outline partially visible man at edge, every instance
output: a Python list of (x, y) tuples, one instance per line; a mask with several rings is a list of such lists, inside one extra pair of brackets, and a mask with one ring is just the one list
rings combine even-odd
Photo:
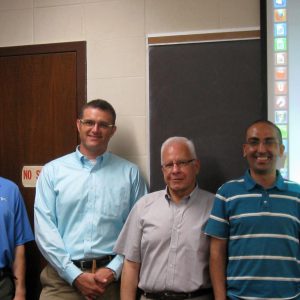
[(119, 299), (119, 284), (116, 280), (120, 277), (123, 261), (122, 257), (114, 254), (113, 247), (131, 209), (136, 201), (147, 192), (147, 187), (138, 169), (134, 164), (107, 151), (107, 146), (116, 129), (116, 114), (114, 109), (107, 101), (98, 99), (85, 104), (77, 121), (77, 126), (81, 142), (74, 152), (53, 161), (45, 165), (39, 177), (37, 184), (35, 204), (35, 226), (36, 240), (40, 250), (49, 263), (41, 274), (41, 281), (43, 289), (40, 298), (42, 300), (50, 300), (57, 299), (68, 300), (95, 299), (110, 300)]
[(141, 299), (185, 299), (204, 300), (213, 299), (212, 291), (208, 271), (209, 249), (208, 239), (202, 231), (211, 211), (214, 195), (201, 189), (197, 186), (196, 177), (200, 168), (200, 162), (197, 158), (194, 145), (191, 141), (183, 137), (171, 137), (164, 142), (161, 149), (161, 164), (165, 182), (167, 186), (166, 189), (148, 194), (138, 201), (131, 212), (114, 248), (115, 252), (124, 255), (125, 259), (121, 282), (121, 300), (135, 300), (138, 286), (142, 291)]
[(0, 177), (0, 300), (26, 300), (25, 275), (26, 264), (25, 253), (25, 243), (33, 240), (34, 238), (30, 225), (23, 199), (19, 190), (15, 183), (7, 179)]
[(299, 266), (300, 256), (299, 238), (300, 226), (300, 186), (294, 182), (283, 179), (276, 167), (276, 163), (283, 154), (284, 150), (280, 129), (270, 121), (264, 120), (258, 120), (250, 125), (246, 132), (246, 140), (243, 146), (243, 154), (249, 165), (249, 169), (240, 179), (227, 182), (218, 190), (212, 212), (205, 231), (211, 238), (210, 271), (216, 300), (235, 299), (300, 299), (300, 270)]

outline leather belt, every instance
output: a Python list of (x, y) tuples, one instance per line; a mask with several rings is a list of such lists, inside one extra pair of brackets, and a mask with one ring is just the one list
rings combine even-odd
[(167, 292), (169, 291), (163, 292), (152, 293), (144, 292), (143, 290), (142, 295), (143, 295), (147, 298), (154, 299), (174, 299), (172, 300), (179, 299), (177, 300), (190, 299), (195, 298), (201, 296), (212, 294), (213, 292), (212, 288), (203, 288), (192, 292), (187, 293), (179, 292)]
[(93, 265), (93, 260), (96, 264), (96, 267), (99, 268), (106, 266), (115, 256), (113, 255), (109, 255), (105, 256), (96, 258), (90, 258), (78, 260), (72, 260), (73, 263), (79, 268), (83, 271), (86, 270), (92, 269)]

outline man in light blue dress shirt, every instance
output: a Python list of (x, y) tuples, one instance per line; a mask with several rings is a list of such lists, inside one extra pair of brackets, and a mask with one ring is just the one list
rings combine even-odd
[(41, 274), (41, 281), (43, 289), (40, 298), (42, 300), (58, 299), (69, 300), (96, 299), (101, 296), (101, 299), (119, 299), (119, 286), (117, 280), (122, 270), (123, 260), (119, 255), (114, 256), (113, 247), (131, 209), (137, 200), (147, 192), (147, 187), (136, 165), (107, 151), (108, 144), (116, 129), (115, 123), (116, 115), (112, 106), (104, 100), (93, 100), (83, 106), (80, 117), (77, 121), (77, 126), (81, 142), (76, 151), (52, 161), (44, 166), (37, 183), (35, 205), (34, 204), (36, 242), (43, 255), (49, 263)]

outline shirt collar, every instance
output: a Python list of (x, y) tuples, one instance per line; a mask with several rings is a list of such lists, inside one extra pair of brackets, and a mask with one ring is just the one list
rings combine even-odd
[[(286, 183), (278, 170), (276, 170), (276, 180), (274, 184), (271, 188), (276, 188), (283, 191), (287, 190), (287, 183)], [(248, 169), (245, 173), (244, 177), (246, 189), (249, 190), (250, 190), (258, 186), (260, 187), (261, 186), (257, 184), (251, 176), (250, 174), (250, 170)]]
[(101, 165), (104, 160), (106, 160), (109, 154), (107, 151), (101, 155), (97, 157), (96, 156), (96, 161), (97, 161), (96, 165), (92, 164), (89, 159), (80, 152), (79, 144), (76, 148), (76, 152), (75, 154), (78, 160), (81, 162), (82, 166), (88, 165), (97, 166)]
[[(188, 195), (181, 200), (181, 201), (185, 202), (184, 201), (188, 202), (191, 197), (193, 197), (193, 196), (196, 192), (197, 188), (198, 190), (198, 186), (197, 183), (193, 191)], [(169, 192), (168, 186), (166, 186), (165, 191), (165, 198), (169, 203), (172, 200)]]

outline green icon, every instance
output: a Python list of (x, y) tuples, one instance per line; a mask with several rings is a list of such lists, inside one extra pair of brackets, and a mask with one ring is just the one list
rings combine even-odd
[(275, 51), (283, 51), (287, 50), (287, 43), (286, 38), (275, 38), (274, 41), (274, 47)]
[(282, 136), (282, 138), (287, 139), (288, 137), (288, 130), (287, 125), (277, 124), (276, 124), (279, 129), (280, 129)]

